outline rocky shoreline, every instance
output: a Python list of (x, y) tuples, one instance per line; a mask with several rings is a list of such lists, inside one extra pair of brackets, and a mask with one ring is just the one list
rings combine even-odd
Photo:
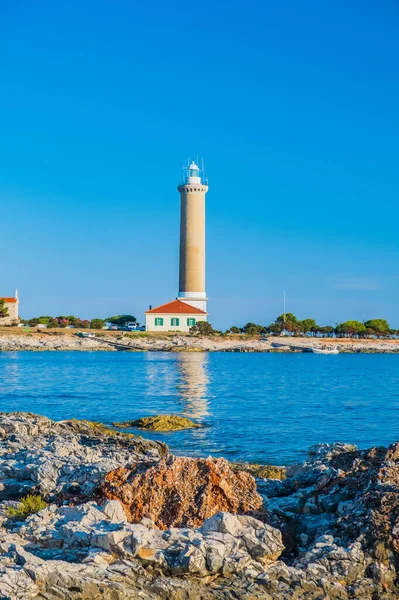
[[(179, 335), (161, 336), (145, 334), (132, 337), (125, 335), (113, 335), (102, 333), (95, 339), (78, 337), (71, 333), (48, 332), (19, 333), (9, 332), (0, 334), (0, 351), (117, 351), (115, 343), (121, 344), (119, 349), (134, 351), (198, 352), (256, 352), (275, 353), (298, 352), (310, 346), (322, 346), (327, 343), (337, 345), (341, 353), (399, 353), (399, 340), (365, 340), (343, 339), (331, 340), (307, 338), (273, 338), (263, 339), (240, 336), (225, 337), (217, 336), (202, 337)], [(272, 346), (275, 341), (285, 345), (278, 348)]]
[[(328, 599), (387, 600), (398, 598), (399, 530), (399, 444), (362, 451), (348, 444), (321, 445), (311, 448), (307, 462), (288, 469), (285, 480), (256, 478), (223, 459), (174, 457), (165, 444), (108, 429), (103, 426), (75, 420), (58, 422), (28, 413), (0, 413), (0, 598), (11, 600), (36, 598), (42, 600), (130, 600), (138, 598), (153, 600), (225, 599), (264, 600)], [(20, 517), (21, 498), (28, 494), (39, 495), (48, 505), (25, 519)]]

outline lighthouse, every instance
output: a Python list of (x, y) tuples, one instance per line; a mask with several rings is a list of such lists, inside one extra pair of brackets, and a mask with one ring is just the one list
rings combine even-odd
[(179, 274), (179, 286), (178, 299), (207, 313), (207, 300), (205, 288), (205, 196), (208, 189), (207, 180), (204, 179), (203, 173), (195, 163), (191, 162), (189, 166), (184, 169), (184, 177), (178, 188), (180, 195), (180, 251)]
[(188, 332), (201, 321), (207, 321), (207, 299), (205, 289), (205, 197), (208, 186), (201, 169), (193, 162), (184, 168), (183, 181), (177, 186), (180, 193), (180, 247), (179, 270), (179, 285), (178, 296), (175, 300), (154, 308), (150, 305), (149, 310), (145, 312), (146, 331), (175, 331)]

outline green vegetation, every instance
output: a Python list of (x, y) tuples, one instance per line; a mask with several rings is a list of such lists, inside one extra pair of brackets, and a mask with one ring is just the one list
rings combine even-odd
[(103, 319), (95, 318), (97, 319), (92, 319), (90, 323), (90, 328), (93, 329), (103, 329), (105, 324), (105, 322)]
[(384, 319), (372, 319), (374, 320), (369, 320), (365, 322), (366, 331), (368, 330), (374, 332), (378, 334), (385, 334), (390, 332), (390, 328), (388, 322)]
[(72, 315), (66, 316), (62, 316), (55, 317), (47, 316), (42, 316), (29, 319), (21, 319), (22, 323), (31, 327), (34, 327), (40, 325), (44, 325), (48, 328), (65, 328), (71, 326), (80, 329), (103, 329), (105, 323), (105, 319), (95, 318), (91, 320), (85, 319), (81, 319)]
[(109, 317), (105, 319), (105, 321), (118, 326), (125, 326), (129, 323), (137, 323), (137, 318), (132, 315), (119, 315), (117, 316)]
[(133, 332), (125, 333), (122, 339), (127, 338), (142, 338), (151, 337), (151, 333), (146, 332), (142, 331), (135, 331)]
[(200, 321), (194, 326), (190, 327), (189, 332), (193, 335), (197, 334), (198, 335), (206, 335), (204, 336), (211, 335), (217, 333), (209, 322), (205, 321)]
[(21, 506), (17, 508), (10, 507), (7, 512), (7, 516), (14, 519), (19, 520), (25, 520), (29, 515), (34, 514), (47, 507), (47, 503), (43, 500), (42, 496), (29, 494), (20, 500)]
[(78, 328), (90, 328), (91, 324), (91, 320), (83, 320), (72, 315), (67, 316), (57, 316), (59, 317), (43, 316), (37, 317), (27, 320), (21, 319), (22, 323), (32, 327), (39, 325), (44, 325), (48, 328), (65, 328), (71, 326)]
[(112, 423), (116, 427), (135, 427), (155, 431), (173, 431), (191, 428), (197, 428), (202, 426), (194, 422), (187, 418), (176, 415), (158, 415), (151, 417), (146, 417), (121, 423)]
[(314, 319), (310, 318), (299, 320), (293, 313), (287, 313), (284, 315), (280, 315), (274, 322), (267, 326), (257, 324), (250, 322), (240, 328), (236, 326), (232, 326), (225, 334), (244, 334), (249, 336), (266, 334), (279, 335), (284, 332), (293, 335), (317, 335), (330, 336), (334, 334), (341, 337), (350, 337), (354, 336), (359, 337), (387, 337), (391, 335), (399, 334), (399, 331), (391, 329), (388, 322), (384, 319), (374, 319), (363, 322), (352, 320), (347, 321), (338, 324), (334, 327), (330, 325), (322, 326), (318, 325)]
[[(315, 319), (307, 318), (300, 320), (292, 313), (287, 313), (278, 316), (274, 322), (268, 325), (247, 322), (243, 327), (233, 326), (223, 333), (214, 329), (210, 323), (205, 321), (198, 321), (195, 326), (190, 327), (189, 334), (199, 336), (215, 336), (244, 335), (251, 337), (266, 335), (279, 335), (283, 333), (300, 336), (305, 335), (329, 336), (334, 335), (341, 337), (388, 337), (395, 334), (399, 336), (399, 330), (391, 329), (387, 320), (381, 318), (373, 319), (363, 322), (355, 320), (350, 320), (334, 325), (318, 325)], [(109, 317), (105, 319), (95, 318), (91, 320), (83, 319), (70, 315), (57, 317), (41, 316), (26, 320), (21, 319), (22, 323), (30, 327), (35, 327), (39, 325), (44, 325), (48, 328), (60, 328), (73, 327), (79, 329), (89, 329), (102, 330), (107, 322), (122, 328), (131, 323), (138, 325), (137, 319), (132, 315), (120, 315)], [(133, 331), (128, 334), (128, 337), (149, 337), (155, 333)], [(8, 310), (5, 306), (4, 300), (0, 300), (0, 318), (8, 315)], [(168, 332), (162, 332), (166, 337)]]
[(0, 318), (4, 318), (7, 317), (9, 313), (8, 309), (9, 308), (5, 306), (5, 301), (4, 299), (0, 299)]

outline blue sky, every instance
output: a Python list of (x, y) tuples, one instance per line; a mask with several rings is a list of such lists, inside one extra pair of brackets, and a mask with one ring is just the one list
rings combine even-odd
[(282, 312), (282, 292), (287, 293), (287, 309), (302, 318), (315, 317), (322, 325), (348, 319), (384, 317), (399, 328), (398, 172), (399, 154), (399, 9), (396, 1), (339, 0), (202, 2), (195, 4), (179, 1), (142, 3), (105, 1), (35, 2), (4, 0), (0, 3), (0, 294), (9, 295), (19, 287), (22, 316), (70, 314), (88, 317), (135, 313), (141, 321), (145, 308), (173, 299), (177, 295), (178, 267), (179, 195), (176, 189), (186, 157), (204, 156), (210, 187), (207, 198), (207, 288), (211, 323), (221, 328), (250, 321), (268, 323)]

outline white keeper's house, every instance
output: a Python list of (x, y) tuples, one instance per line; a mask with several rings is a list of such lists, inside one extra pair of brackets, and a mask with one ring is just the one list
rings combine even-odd
[(203, 172), (193, 161), (189, 166), (185, 168), (183, 180), (178, 187), (180, 194), (180, 253), (179, 276), (179, 292), (176, 300), (150, 310), (145, 313), (146, 331), (179, 331), (186, 332), (200, 321), (207, 321), (207, 298), (205, 290), (205, 197), (208, 190), (208, 184)]
[(197, 308), (178, 299), (145, 312), (146, 326), (146, 331), (177, 331), (188, 332), (191, 326), (195, 326), (198, 322), (207, 320), (207, 313), (198, 308)]

